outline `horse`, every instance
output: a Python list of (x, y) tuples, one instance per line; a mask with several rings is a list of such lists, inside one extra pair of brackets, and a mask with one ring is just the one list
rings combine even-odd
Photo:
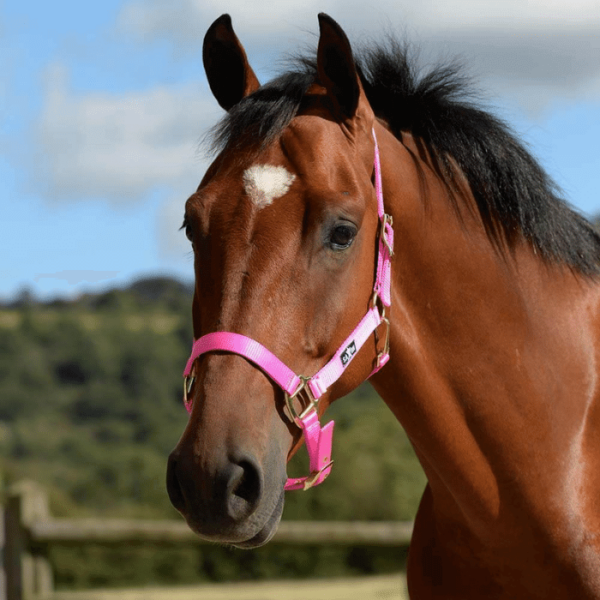
[[(203, 60), (210, 89), (226, 113), (211, 135), (216, 158), (185, 205), (184, 229), (193, 247), (195, 284), (192, 312), (195, 343), (185, 374), (189, 421), (168, 462), (167, 483), (169, 498), (194, 532), (210, 540), (249, 549), (268, 542), (278, 527), (286, 490), (319, 484), (330, 471), (330, 429), (317, 422), (330, 404), (368, 379), (406, 431), (428, 480), (416, 515), (407, 566), (407, 583), (411, 599), (600, 599), (600, 285), (600, 238), (589, 222), (570, 207), (555, 184), (508, 126), (478, 103), (460, 69), (447, 63), (420, 72), (405, 46), (393, 37), (355, 53), (340, 24), (320, 13), (317, 55), (300, 57), (284, 73), (261, 86), (227, 14), (214, 21), (204, 39)], [(286, 463), (305, 440), (311, 444), (311, 475), (286, 483)], [(359, 342), (352, 337), (370, 315)]]

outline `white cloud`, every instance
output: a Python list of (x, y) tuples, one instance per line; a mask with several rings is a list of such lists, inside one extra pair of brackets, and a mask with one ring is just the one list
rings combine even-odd
[(317, 0), (305, 0), (301, 2), (294, 0), (280, 0), (274, 3), (266, 2), (249, 2), (245, 0), (179, 0), (175, 2), (166, 3), (160, 0), (133, 0), (125, 5), (119, 16), (119, 27), (123, 30), (133, 33), (146, 40), (154, 38), (171, 38), (177, 43), (200, 45), (207, 27), (219, 16), (224, 13), (230, 13), (237, 23), (236, 28), (248, 36), (263, 35), (267, 37), (297, 31), (299, 27), (314, 25), (317, 13), (321, 11), (322, 3)]
[(593, 21), (600, 22), (597, 0), (575, 0), (571, 1), (559, 0), (504, 0), (500, 2), (493, 0), (456, 0), (449, 2), (442, 0), (428, 0), (408, 5), (398, 10), (398, 4), (392, 0), (385, 0), (377, 5), (392, 17), (399, 16), (412, 21), (409, 25), (426, 30), (435, 30), (439, 31), (457, 29), (490, 28), (510, 30), (525, 30), (529, 31), (550, 28), (586, 25)]
[(420, 2), (400, 3), (395, 0), (380, 0), (375, 4), (367, 4), (362, 0), (281, 0), (275, 3), (251, 2), (244, 0), (180, 0), (166, 4), (160, 0), (132, 0), (120, 11), (119, 22), (121, 27), (145, 38), (170, 37), (176, 42), (201, 42), (204, 32), (210, 23), (223, 13), (231, 14), (237, 30), (244, 34), (261, 33), (278, 37), (295, 33), (306, 27), (316, 31), (317, 14), (322, 11), (328, 13), (345, 27), (375, 33), (381, 30), (381, 24), (387, 20), (398, 27), (425, 30), (444, 30), (489, 27), (517, 30), (529, 30), (598, 24), (600, 19), (597, 0), (527, 0), (503, 0), (503, 2), (479, 0), (425, 0)]
[(468, 70), (498, 97), (513, 97), (528, 113), (534, 113), (556, 102), (600, 99), (600, 58), (599, 27), (583, 25), (576, 27), (552, 27), (531, 30), (492, 28), (457, 29), (450, 32), (432, 34), (430, 40), (432, 47), (437, 49), (440, 54), (463, 56)]
[(271, 65), (273, 55), (296, 50), (298, 42), (315, 42), (304, 31), (318, 32), (316, 13), (324, 11), (340, 22), (352, 40), (376, 39), (385, 31), (396, 31), (418, 42), (423, 48), (463, 57), (475, 73), (492, 82), (495, 93), (516, 97), (526, 109), (531, 101), (541, 106), (555, 96), (570, 99), (577, 97), (600, 98), (600, 12), (597, 0), (507, 0), (499, 1), (467, 0), (424, 0), (419, 2), (399, 3), (395, 0), (380, 0), (374, 5), (358, 0), (281, 0), (276, 3), (258, 3), (245, 0), (184, 0), (168, 3), (157, 0), (131, 0), (123, 9), (119, 18), (121, 28), (143, 40), (168, 39), (180, 48), (199, 49), (205, 31), (213, 20), (226, 11), (232, 15), (235, 29), (259, 72), (267, 52), (267, 66)]
[(219, 112), (207, 91), (199, 86), (157, 87), (153, 89), (120, 94), (100, 93), (77, 94), (70, 91), (65, 70), (58, 64), (48, 70), (44, 110), (35, 130), (39, 150), (37, 183), (47, 197), (59, 200), (79, 200), (87, 198), (105, 198), (117, 204), (135, 201), (156, 187), (176, 185), (183, 180), (199, 180), (202, 174), (198, 168), (197, 148), (202, 132), (217, 119)]

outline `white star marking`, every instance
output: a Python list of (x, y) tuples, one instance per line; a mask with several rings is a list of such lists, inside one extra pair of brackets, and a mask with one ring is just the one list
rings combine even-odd
[(271, 204), (275, 198), (276, 199), (286, 194), (295, 178), (295, 175), (287, 171), (284, 167), (268, 165), (254, 165), (246, 170), (243, 176), (243, 180), (246, 193), (252, 202), (259, 208), (263, 208)]

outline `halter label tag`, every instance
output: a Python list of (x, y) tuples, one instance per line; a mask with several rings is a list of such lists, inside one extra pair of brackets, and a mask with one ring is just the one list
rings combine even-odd
[(344, 350), (340, 357), (343, 366), (345, 367), (350, 361), (356, 352), (357, 350), (355, 341), (352, 341)]

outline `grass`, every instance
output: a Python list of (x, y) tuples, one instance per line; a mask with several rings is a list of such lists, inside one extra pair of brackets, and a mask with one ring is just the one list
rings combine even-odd
[(51, 600), (305, 600), (309, 598), (313, 600), (408, 600), (404, 575), (392, 575), (342, 579), (299, 581), (275, 581), (260, 583), (250, 582), (167, 588), (142, 588), (127, 590), (121, 590), (81, 592), (62, 592), (55, 595)]

